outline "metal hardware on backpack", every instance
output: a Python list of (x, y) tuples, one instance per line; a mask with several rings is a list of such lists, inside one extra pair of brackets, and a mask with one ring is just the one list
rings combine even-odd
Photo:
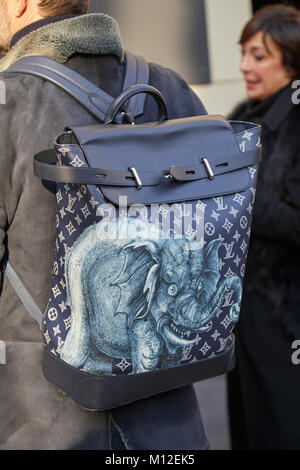
[[(51, 291), (43, 327), (45, 349), (44, 372), (48, 380), (75, 400), (82, 408), (94, 410), (109, 409), (162, 392), (227, 372), (234, 366), (234, 339), (232, 331), (238, 320), (255, 193), (256, 175), (260, 158), (260, 127), (252, 123), (230, 122), (220, 116), (202, 116), (168, 120), (167, 106), (160, 91), (144, 83), (129, 86), (114, 100), (109, 98), (105, 110), (101, 101), (101, 124), (68, 128), (55, 140), (54, 149), (35, 155), (35, 174), (43, 179), (57, 182), (57, 238)], [(158, 122), (133, 126), (136, 113), (141, 111), (146, 94), (152, 95), (158, 104)], [(61, 73), (66, 87), (68, 71), (49, 63), (51, 80), (59, 85)], [(119, 125), (122, 113), (127, 114), (127, 124)], [(90, 100), (81, 94), (81, 102), (90, 107)], [(97, 96), (97, 109), (100, 94), (93, 91), (92, 97)], [(47, 78), (46, 68), (42, 77)], [(36, 68), (40, 59), (35, 59)]]

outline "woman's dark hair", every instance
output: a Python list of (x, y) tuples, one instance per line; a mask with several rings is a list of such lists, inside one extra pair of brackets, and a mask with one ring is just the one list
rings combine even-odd
[(263, 8), (257, 11), (252, 18), (246, 25), (241, 35), (239, 43), (243, 44), (257, 32), (262, 31), (264, 44), (268, 51), (266, 40), (268, 35), (277, 45), (283, 54), (283, 65), (288, 69), (294, 71), (297, 76), (300, 76), (300, 10), (294, 7), (275, 4)]

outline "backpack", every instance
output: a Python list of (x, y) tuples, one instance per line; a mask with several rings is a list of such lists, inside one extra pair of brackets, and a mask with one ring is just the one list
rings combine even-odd
[[(69, 93), (99, 119), (99, 124), (67, 128), (55, 139), (54, 148), (36, 155), (34, 159), (34, 173), (44, 180), (56, 182), (57, 213), (56, 222), (57, 237), (51, 289), (48, 305), (42, 319), (44, 346), (43, 370), (47, 380), (70, 397), (81, 407), (88, 410), (106, 410), (205, 379), (226, 373), (234, 367), (234, 328), (239, 317), (257, 175), (261, 152), (260, 126), (252, 123), (228, 121), (220, 115), (200, 116), (169, 120), (166, 102), (160, 91), (148, 85), (148, 68), (145, 60), (128, 53), (123, 92), (114, 99), (65, 66), (43, 57), (27, 57), (16, 62), (8, 71), (33, 74), (51, 81)], [(147, 93), (155, 99), (158, 110), (158, 122), (136, 125), (135, 118), (142, 114)], [(18, 287), (18, 277), (9, 265), (6, 270), (28, 310), (38, 319), (40, 315), (23, 285)]]

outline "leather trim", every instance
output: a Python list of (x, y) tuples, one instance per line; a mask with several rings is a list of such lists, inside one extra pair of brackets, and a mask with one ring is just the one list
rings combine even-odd
[[(51, 181), (67, 183), (84, 184), (107, 186), (128, 187), (137, 187), (137, 182), (132, 172), (128, 171), (121, 171), (98, 168), (76, 168), (69, 166), (57, 166), (56, 163), (57, 159), (55, 150), (42, 151), (34, 157), (34, 171), (35, 175), (46, 181)], [(139, 175), (143, 182), (143, 186), (155, 186), (159, 184), (161, 180), (161, 176), (156, 172), (149, 170), (143, 170)]]
[(111, 409), (170, 390), (226, 373), (233, 369), (235, 365), (235, 344), (234, 335), (232, 335), (232, 345), (224, 352), (211, 358), (167, 369), (150, 371), (145, 373), (123, 376), (104, 375), (100, 376), (93, 375), (73, 367), (52, 354), (46, 347), (44, 350), (43, 369), (46, 379), (69, 396), (83, 409), (97, 411), (102, 411)]
[[(257, 164), (260, 160), (260, 153), (258, 149), (256, 151), (252, 150), (234, 155), (226, 156), (220, 159), (212, 160), (208, 158), (202, 164), (195, 166), (180, 167), (172, 166), (170, 170), (170, 174), (175, 180), (180, 182), (201, 180), (202, 179), (213, 179), (217, 176), (221, 175)], [(208, 163), (208, 169), (206, 166)]]

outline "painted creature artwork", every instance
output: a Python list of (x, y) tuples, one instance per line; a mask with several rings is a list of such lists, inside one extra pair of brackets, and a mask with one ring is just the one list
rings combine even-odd
[[(218, 252), (223, 242), (219, 239), (212, 240), (204, 246), (196, 242), (191, 243), (186, 239), (165, 238), (158, 227), (145, 222), (143, 226), (134, 219), (127, 219), (127, 228), (134, 235), (127, 237), (115, 237), (117, 221), (100, 222), (85, 230), (67, 254), (65, 270), (68, 301), (72, 313), (71, 326), (61, 351), (61, 359), (75, 367), (81, 367), (85, 363), (84, 370), (97, 374), (101, 373), (108, 374), (112, 373), (112, 357), (125, 358), (131, 361), (133, 374), (180, 365), (185, 348), (195, 343), (195, 333), (202, 334), (209, 330), (227, 294), (233, 291), (235, 300), (230, 309), (230, 320), (237, 322), (242, 290), (240, 278), (235, 275), (220, 279)], [(142, 229), (143, 235), (137, 235)]]

